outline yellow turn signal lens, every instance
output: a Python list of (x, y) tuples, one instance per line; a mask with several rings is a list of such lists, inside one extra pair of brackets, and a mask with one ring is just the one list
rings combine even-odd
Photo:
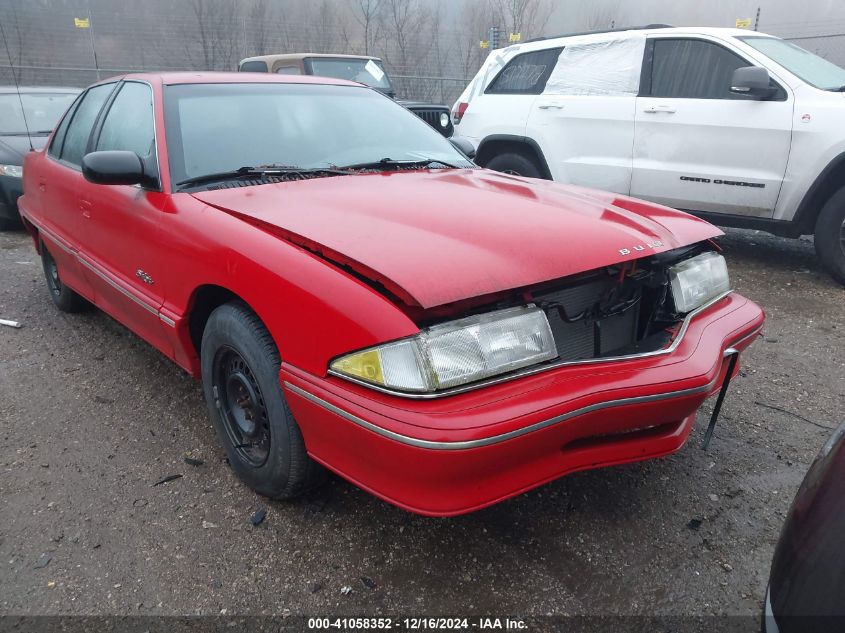
[(384, 385), (384, 380), (380, 355), (377, 349), (373, 349), (352, 354), (336, 360), (332, 365), (332, 369), (343, 374), (377, 384)]

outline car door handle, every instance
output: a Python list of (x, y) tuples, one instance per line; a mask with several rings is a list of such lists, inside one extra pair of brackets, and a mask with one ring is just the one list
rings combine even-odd
[(82, 213), (83, 217), (87, 218), (91, 218), (91, 211), (92, 205), (90, 201), (84, 200), (79, 200), (79, 207)]
[(564, 106), (560, 104), (550, 103), (548, 104), (544, 104), (537, 106), (542, 110), (560, 110), (564, 109)]
[(666, 113), (670, 114), (676, 112), (676, 108), (672, 106), (666, 105), (657, 105), (655, 106), (650, 106), (644, 109), (643, 112), (648, 113)]

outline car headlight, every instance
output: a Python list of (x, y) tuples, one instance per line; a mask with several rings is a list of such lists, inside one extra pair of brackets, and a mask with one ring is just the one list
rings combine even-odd
[(546, 314), (536, 306), (528, 305), (456, 320), (424, 329), (418, 335), (346, 355), (331, 362), (330, 369), (334, 373), (393, 390), (424, 393), (453, 387), (505, 373), (557, 357), (556, 347)]
[(450, 118), (448, 113), (441, 113), (440, 118), (440, 123), (441, 127), (448, 127), (448, 126), (450, 122)]
[(728, 291), (730, 287), (728, 272), (724, 257), (714, 252), (708, 252), (683, 261), (669, 269), (669, 274), (675, 307), (679, 313), (687, 313), (702, 305), (708, 301)]
[(23, 167), (19, 165), (4, 165), (0, 164), (0, 175), (8, 176), (12, 177), (21, 178), (23, 173)]

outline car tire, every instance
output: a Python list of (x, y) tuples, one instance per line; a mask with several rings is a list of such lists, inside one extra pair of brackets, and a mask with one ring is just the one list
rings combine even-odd
[(845, 187), (834, 194), (823, 207), (817, 219), (814, 240), (816, 252), (826, 270), (840, 283), (845, 285)]
[(231, 467), (248, 486), (260, 494), (275, 499), (292, 499), (322, 482), (325, 472), (321, 466), (308, 457), (301, 432), (288, 406), (279, 383), (280, 357), (274, 341), (260, 319), (243, 303), (227, 303), (212, 311), (204, 330), (201, 345), (201, 365), (203, 389), (210, 416), (218, 436), (224, 447)]
[(61, 312), (74, 313), (85, 311), (91, 308), (91, 304), (85, 299), (62, 282), (59, 273), (58, 266), (43, 241), (41, 244), (41, 252), (42, 266), (50, 295), (55, 305)]
[(540, 169), (534, 161), (526, 155), (519, 153), (505, 153), (493, 157), (484, 167), (496, 171), (519, 176), (535, 178), (542, 178), (544, 177)]

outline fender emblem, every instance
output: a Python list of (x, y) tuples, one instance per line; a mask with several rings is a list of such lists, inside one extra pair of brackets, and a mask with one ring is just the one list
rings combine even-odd
[(662, 241), (658, 240), (644, 244), (636, 245), (630, 248), (623, 248), (618, 251), (620, 255), (626, 256), (631, 254), (634, 252), (640, 252), (644, 251), (648, 249), (653, 249), (661, 247), (664, 245)]
[(145, 283), (151, 285), (155, 282), (152, 277), (144, 271), (140, 269), (137, 269), (135, 275)]

